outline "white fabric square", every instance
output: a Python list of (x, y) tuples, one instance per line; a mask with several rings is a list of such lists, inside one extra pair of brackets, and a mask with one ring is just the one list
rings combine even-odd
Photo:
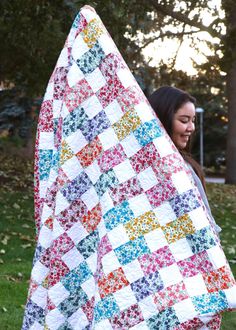
[(214, 246), (207, 250), (207, 252), (208, 256), (214, 267), (216, 269), (220, 268), (226, 265), (226, 258), (222, 250), (219, 246)]
[(64, 300), (69, 297), (70, 293), (66, 289), (60, 282), (58, 282), (48, 290), (49, 297), (51, 301), (52, 301), (55, 306), (57, 306)]
[(52, 230), (47, 227), (48, 226), (43, 225), (41, 228), (40, 233), (39, 231), (39, 236), (38, 240), (41, 246), (46, 249), (51, 245), (52, 239)]
[(49, 82), (47, 86), (46, 93), (45, 91), (44, 100), (42, 101), (52, 100), (53, 98), (54, 88), (54, 84), (53, 82)]
[(63, 102), (61, 101), (63, 100), (55, 100), (54, 98), (53, 103), (53, 118), (59, 118), (61, 111)]
[(128, 242), (129, 240), (129, 238), (127, 234), (125, 229), (121, 223), (120, 225), (119, 225), (113, 229), (108, 233), (108, 237), (113, 248), (114, 249)]
[(194, 226), (197, 230), (199, 230), (205, 227), (209, 226), (209, 222), (205, 213), (201, 206), (198, 208), (188, 213)]
[(83, 312), (81, 308), (80, 308), (68, 318), (68, 321), (74, 330), (78, 330), (86, 328), (89, 324), (89, 322), (87, 318), (85, 313)]
[(101, 239), (107, 234), (107, 231), (104, 221), (100, 221), (100, 222), (97, 227), (98, 232), (100, 240)]
[(45, 132), (41, 131), (39, 134), (39, 149), (50, 150), (52, 150), (54, 147), (54, 133), (52, 132)]
[(69, 203), (65, 197), (64, 197), (60, 191), (59, 191), (56, 196), (56, 202), (55, 211), (55, 215), (57, 215), (61, 212), (65, 210), (65, 209), (69, 207), (70, 204)]
[(120, 183), (122, 183), (126, 181), (135, 176), (135, 173), (128, 159), (126, 159), (126, 160), (119, 164), (115, 166), (114, 167), (113, 169)]
[(133, 134), (133, 133), (124, 138), (121, 142), (122, 147), (123, 147), (126, 154), (128, 158), (131, 157), (135, 154), (142, 148)]
[(161, 157), (164, 157), (170, 154), (174, 153), (171, 143), (169, 142), (165, 136), (161, 136), (157, 138), (153, 140), (153, 142), (157, 150)]
[(104, 193), (100, 199), (100, 204), (102, 209), (102, 213), (103, 215), (108, 211), (114, 207), (113, 201), (112, 200), (108, 192)]
[(44, 326), (42, 326), (39, 322), (35, 321), (30, 327), (29, 330), (44, 330), (45, 329)]
[(94, 93), (95, 93), (101, 89), (102, 87), (106, 85), (106, 81), (99, 68), (97, 68), (91, 73), (86, 75), (86, 79), (89, 84), (91, 87)]
[(63, 119), (69, 115), (70, 113), (65, 103), (63, 103), (61, 111), (61, 115)]
[(113, 329), (108, 319), (104, 319), (106, 320), (103, 320), (98, 323), (96, 323), (96, 330), (113, 330)]
[(78, 222), (72, 226), (67, 232), (68, 236), (72, 239), (75, 244), (76, 244), (86, 237), (87, 235), (88, 237), (88, 232), (86, 230), (80, 222)]
[(41, 220), (43, 224), (53, 213), (52, 209), (45, 203), (44, 203), (42, 211)]
[(57, 308), (50, 311), (46, 314), (46, 323), (50, 330), (56, 330), (64, 323), (66, 319), (60, 312)]
[(105, 131), (98, 135), (98, 137), (102, 145), (104, 150), (106, 150), (118, 144), (119, 142), (118, 138), (117, 137), (115, 132), (112, 127), (109, 128), (105, 130)]
[(129, 88), (127, 87), (132, 86), (137, 83), (136, 82), (133, 76), (128, 68), (123, 68), (117, 71), (117, 75), (120, 81), (124, 87), (125, 88)]
[(77, 131), (66, 138), (66, 141), (69, 145), (72, 150), (75, 154), (77, 153), (84, 147), (89, 143), (87, 141), (80, 130), (77, 130)]
[(129, 205), (135, 216), (136, 217), (141, 215), (148, 211), (152, 210), (152, 208), (145, 194), (141, 194), (139, 195), (134, 197), (129, 200)]
[(31, 275), (33, 280), (39, 284), (41, 284), (44, 280), (49, 272), (49, 269), (45, 266), (39, 261), (36, 261), (32, 270), (32, 274)]
[(86, 174), (88, 175), (93, 184), (95, 184), (99, 178), (102, 173), (98, 164), (97, 160), (94, 161), (94, 162), (85, 169)]
[(98, 39), (99, 44), (106, 55), (111, 54), (109, 53), (114, 53), (116, 51), (116, 47), (113, 41), (109, 36), (109, 35), (106, 34), (102, 34)]
[(61, 52), (59, 58), (57, 62), (57, 67), (68, 67), (68, 48), (66, 47), (64, 47)]
[(58, 237), (64, 233), (64, 229), (62, 228), (60, 224), (57, 220), (56, 217), (53, 222), (53, 226), (52, 235), (53, 240), (57, 239)]
[(81, 284), (81, 286), (84, 291), (87, 295), (90, 301), (94, 295), (95, 289), (95, 282), (93, 277), (90, 277), (89, 279)]
[(98, 18), (96, 12), (88, 8), (83, 8), (83, 15), (85, 18), (88, 24), (93, 18), (94, 20), (94, 17), (97, 21)]
[(75, 86), (78, 82), (84, 78), (84, 74), (83, 73), (80, 69), (76, 63), (77, 62), (73, 62), (73, 63), (68, 73), (67, 78), (68, 83), (70, 87), (71, 87)]
[(31, 300), (35, 303), (42, 308), (45, 308), (47, 303), (47, 289), (41, 286), (39, 286), (33, 293), (31, 297)]
[(160, 224), (161, 225), (163, 226), (172, 221), (176, 220), (176, 216), (171, 206), (168, 202), (165, 202), (153, 210)]
[(86, 205), (88, 209), (88, 210), (92, 210), (99, 202), (99, 196), (98, 196), (94, 187), (92, 187), (89, 189), (80, 197), (81, 199)]
[(48, 188), (52, 187), (51, 186), (56, 180), (58, 176), (58, 174), (55, 170), (54, 171), (51, 167), (49, 176), (48, 181)]
[(101, 104), (96, 96), (97, 95), (92, 95), (92, 96), (85, 100), (81, 105), (81, 107), (83, 107), (86, 113), (87, 114), (89, 119), (91, 119), (99, 113), (103, 108)]
[(148, 168), (138, 174), (137, 176), (141, 185), (145, 192), (151, 188), (156, 185), (157, 185), (158, 182), (155, 174), (151, 167), (148, 167)]
[(113, 294), (116, 301), (120, 309), (121, 310), (122, 310), (126, 309), (132, 305), (136, 304), (137, 302), (133, 292), (130, 286), (126, 286)]
[(121, 119), (121, 118), (124, 114), (119, 104), (116, 100), (113, 100), (104, 110), (111, 124), (113, 124)]
[(182, 193), (189, 190), (193, 188), (192, 184), (187, 174), (184, 171), (180, 171), (176, 173), (173, 173), (171, 177), (174, 185), (178, 192), (178, 193)]
[(158, 228), (144, 235), (144, 237), (151, 252), (153, 252), (163, 247), (168, 245), (168, 243), (163, 232), (161, 228)]
[(235, 300), (236, 294), (236, 286), (234, 285), (233, 287), (223, 290), (226, 296), (229, 306), (229, 308), (234, 308), (235, 310), (236, 306)]
[(129, 328), (131, 330), (148, 330), (150, 329), (147, 325), (145, 321), (142, 322), (134, 326)]
[(76, 156), (73, 156), (73, 157), (69, 159), (62, 165), (62, 169), (69, 179), (71, 181), (79, 175), (83, 170), (83, 168), (80, 163)]
[(197, 316), (198, 313), (197, 312), (195, 309), (191, 299), (189, 298), (175, 304), (173, 307), (176, 313), (178, 320), (182, 323), (186, 321), (190, 320)]
[(72, 55), (76, 62), (77, 58), (78, 59), (83, 55), (90, 49), (84, 41), (80, 33), (76, 38), (73, 44), (72, 51)]
[(139, 262), (137, 261), (139, 260), (135, 260), (133, 261), (127, 265), (122, 266), (123, 269), (126, 277), (129, 282), (132, 283), (141, 278), (145, 275), (144, 274), (141, 267)]
[(186, 287), (186, 289), (190, 297), (196, 296), (208, 293), (204, 280), (201, 274), (197, 274), (199, 275), (192, 276), (188, 278), (184, 279), (184, 283)]
[(68, 267), (71, 270), (79, 266), (80, 263), (84, 261), (84, 259), (82, 255), (79, 252), (76, 247), (74, 247), (62, 256), (62, 259)]
[(147, 103), (143, 102), (140, 102), (139, 104), (135, 106), (135, 110), (142, 122), (143, 123), (150, 121), (155, 118), (150, 107)]
[(95, 273), (97, 269), (97, 252), (94, 253), (87, 258), (86, 261), (89, 267), (93, 274), (94, 273)]
[(160, 268), (159, 273), (164, 284), (164, 287), (167, 287), (178, 283), (182, 281), (183, 279), (183, 278), (176, 263), (172, 265), (167, 267)]
[(44, 180), (41, 180), (39, 183), (39, 192), (40, 198), (44, 198), (47, 190), (48, 185), (48, 181)]
[(184, 259), (188, 258), (193, 255), (193, 253), (189, 245), (187, 240), (184, 238), (181, 239), (175, 242), (170, 244), (169, 246), (172, 253), (174, 257), (177, 262)]
[(152, 296), (151, 295), (147, 297), (139, 302), (139, 307), (141, 308), (144, 319), (147, 319), (154, 315), (158, 313), (156, 303), (155, 305), (154, 300)]
[(104, 256), (103, 255), (102, 261), (103, 269), (105, 274), (107, 274), (115, 270), (121, 266), (118, 260), (117, 256), (116, 256), (114, 251), (111, 251)]

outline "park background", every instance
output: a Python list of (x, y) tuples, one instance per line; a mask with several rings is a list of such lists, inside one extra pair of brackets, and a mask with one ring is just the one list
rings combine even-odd
[[(236, 0), (184, 1), (155, 0), (87, 1), (1, 0), (0, 9), (0, 201), (0, 329), (20, 329), (26, 300), (35, 242), (35, 232), (33, 214), (33, 153), (38, 114), (47, 82), (52, 72), (74, 18), (80, 8), (86, 4), (92, 5), (100, 16), (142, 89), (147, 96), (155, 89), (163, 85), (172, 85), (186, 90), (196, 97), (199, 107), (204, 109), (203, 119), (204, 137), (204, 168), (207, 176), (224, 178), (227, 184), (208, 183), (207, 190), (210, 204), (216, 221), (222, 228), (221, 242), (233, 271), (236, 276), (236, 242), (235, 238), (236, 220), (236, 90)], [(225, 313), (222, 326), (223, 330), (236, 329), (236, 313)], [(198, 124), (193, 146), (193, 156), (200, 162), (200, 130)]]

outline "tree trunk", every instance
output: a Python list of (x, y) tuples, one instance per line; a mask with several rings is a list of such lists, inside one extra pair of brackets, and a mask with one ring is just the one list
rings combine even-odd
[(227, 35), (228, 37), (225, 45), (226, 49), (226, 53), (225, 54), (227, 58), (224, 60), (228, 61), (227, 84), (228, 110), (228, 134), (227, 139), (226, 162), (226, 183), (232, 184), (236, 184), (236, 55), (235, 57), (236, 51), (236, 8), (232, 0), (227, 0), (229, 1), (225, 1), (226, 6), (227, 30)]

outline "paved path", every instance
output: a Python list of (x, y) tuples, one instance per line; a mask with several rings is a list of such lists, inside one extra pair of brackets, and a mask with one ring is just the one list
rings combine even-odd
[(225, 183), (225, 179), (223, 178), (211, 177), (207, 177), (205, 178), (206, 182), (215, 183)]

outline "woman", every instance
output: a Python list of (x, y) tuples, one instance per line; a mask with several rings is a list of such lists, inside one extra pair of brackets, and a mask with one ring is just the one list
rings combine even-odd
[(205, 192), (205, 182), (203, 172), (199, 164), (192, 158), (190, 154), (191, 138), (195, 128), (196, 112), (195, 107), (196, 99), (183, 90), (170, 86), (162, 86), (149, 97), (149, 101), (153, 109), (162, 123), (168, 134), (188, 165), (194, 179), (196, 185), (200, 193), (206, 207), (212, 219), (213, 224), (217, 233), (221, 232), (221, 229), (215, 222), (212, 216)]

